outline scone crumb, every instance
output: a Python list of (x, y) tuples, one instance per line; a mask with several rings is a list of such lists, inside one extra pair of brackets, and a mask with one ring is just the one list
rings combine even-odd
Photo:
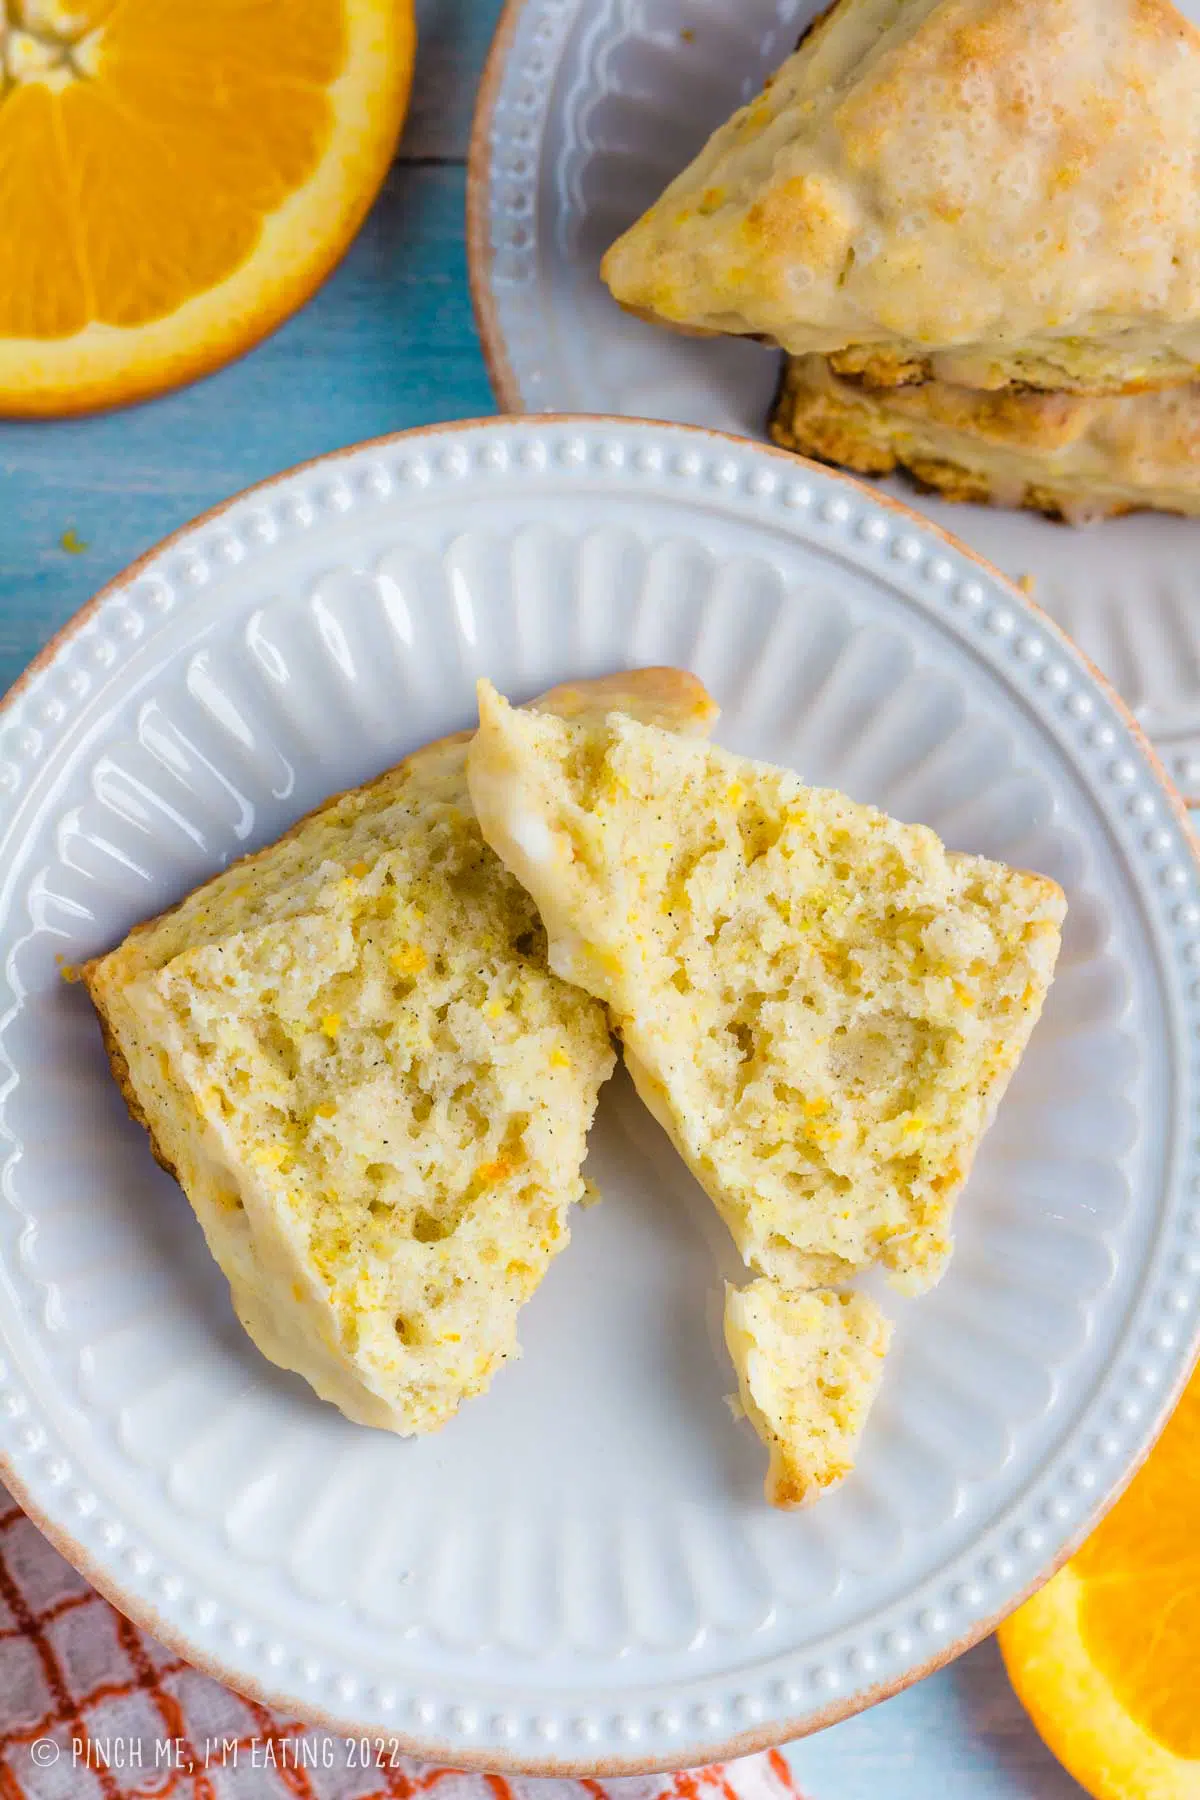
[(773, 1505), (787, 1508), (805, 1506), (836, 1485), (852, 1470), (859, 1442), (880, 1384), (892, 1327), (869, 1296), (825, 1290), (795, 1291), (763, 1277), (742, 1289), (726, 1288), (725, 1338), (738, 1375), (741, 1406), (770, 1453), (764, 1494)]

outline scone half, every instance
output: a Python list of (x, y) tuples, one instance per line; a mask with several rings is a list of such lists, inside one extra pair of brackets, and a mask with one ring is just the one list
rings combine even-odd
[[(278, 842), (226, 870), (83, 969), (119, 1084), (161, 1162), (179, 1178), (228, 1282), (239, 1319), (260, 1349), (358, 1422), (404, 1433), (436, 1429), (516, 1351), (516, 1314), (567, 1240), (567, 1211), (580, 1198), (587, 1129), (614, 1058), (603, 1008), (547, 968), (543, 928), (527, 894), (483, 842), (468, 798), (465, 732), (420, 751), (372, 783), (326, 802)], [(624, 705), (680, 731), (706, 730), (716, 711), (699, 683), (674, 671), (650, 670), (557, 690), (538, 703), (577, 718)]]
[(673, 735), (619, 715), (585, 726), (515, 711), (485, 683), (480, 688), (481, 726), (467, 759), (471, 794), (485, 837), (534, 898), (548, 934), (550, 967), (606, 1003), (638, 1091), (720, 1211), (749, 1267), (790, 1287), (837, 1285), (878, 1262), (909, 1292), (936, 1282), (951, 1252), (951, 1214), (980, 1142), (1040, 1012), (1057, 957), (1065, 900), (1052, 880), (946, 850), (928, 828), (903, 824), (834, 792), (806, 787), (794, 773)]

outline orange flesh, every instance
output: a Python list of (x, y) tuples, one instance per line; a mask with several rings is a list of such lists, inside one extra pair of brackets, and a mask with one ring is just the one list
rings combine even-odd
[(1129, 1715), (1167, 1750), (1183, 1759), (1200, 1759), (1200, 1709), (1196, 1702), (1200, 1607), (1200, 1517), (1196, 1503), (1196, 1473), (1200, 1468), (1200, 1377), (1191, 1384), (1152, 1455), (1127, 1492), (1073, 1560), (1072, 1567), (1084, 1584), (1080, 1600), (1080, 1631), (1088, 1653)]
[(0, 53), (10, 69), (0, 102), (0, 337), (69, 338), (92, 322), (129, 328), (162, 318), (229, 276), (253, 254), (267, 216), (313, 175), (331, 135), (334, 114), (327, 90), (343, 66), (347, 49), (342, 0), (62, 0), (8, 0), (8, 34)]

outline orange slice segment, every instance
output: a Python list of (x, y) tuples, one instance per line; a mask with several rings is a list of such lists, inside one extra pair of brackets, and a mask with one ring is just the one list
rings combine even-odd
[(262, 337), (305, 300), (346, 248), (386, 174), (406, 108), (416, 39), (410, 0), (0, 0), (0, 363), (0, 412), (18, 415), (78, 412), (147, 396), (214, 368)]
[(1200, 1476), (1200, 1374), (1194, 1378), (1149, 1459), (1128, 1490), (1074, 1558), (999, 1629), (1000, 1644), (1013, 1685), (1049, 1748), (1096, 1800), (1200, 1800), (1200, 1536), (1196, 1524), (1196, 1494)]

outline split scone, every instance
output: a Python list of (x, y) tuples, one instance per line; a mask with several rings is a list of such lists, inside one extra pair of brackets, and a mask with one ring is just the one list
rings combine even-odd
[(987, 1125), (1040, 1012), (1056, 959), (1066, 902), (1054, 882), (967, 855), (948, 854), (930, 829), (898, 823), (837, 793), (809, 788), (794, 774), (615, 715), (586, 726), (515, 711), (486, 682), (480, 684), (480, 728), (467, 758), (471, 796), (485, 838), (532, 895), (547, 929), (551, 968), (607, 1003), (637, 1089), (722, 1213), (747, 1264), (789, 1286), (829, 1286), (878, 1261), (910, 1292), (936, 1282), (950, 1251), (950, 1211)]
[(806, 1506), (842, 1480), (853, 1468), (858, 1444), (879, 1387), (893, 1328), (871, 1299), (863, 1294), (788, 1289), (762, 1277), (742, 1289), (726, 1286), (725, 1337), (738, 1376), (740, 1405), (770, 1452), (764, 1493), (771, 1504), (785, 1508)]
[(838, 371), (884, 385), (937, 378), (978, 388), (1018, 384), (1103, 393), (1166, 385), (1200, 375), (1200, 224), (1195, 171), (1200, 164), (1200, 33), (1166, 0), (837, 0), (755, 101), (736, 112), (656, 203), (608, 252), (601, 271), (618, 302), (681, 329), (757, 335), (795, 354), (832, 353)]
[(837, 376), (825, 357), (788, 358), (770, 424), (771, 437), (785, 448), (866, 474), (883, 475), (900, 468), (949, 499), (1026, 507), (1075, 523), (1137, 510), (1200, 514), (1200, 383), (1138, 395), (1088, 396), (1007, 389), (989, 393), (936, 381), (917, 386), (881, 390)]
[[(299, 1374), (354, 1421), (405, 1433), (436, 1429), (516, 1351), (516, 1314), (567, 1240), (567, 1209), (581, 1197), (586, 1134), (614, 1057), (602, 1007), (547, 969), (544, 934), (529, 896), (483, 843), (467, 797), (465, 732), (425, 748), (369, 785), (331, 799), (275, 844), (237, 863), (83, 969), (120, 1086), (160, 1160), (181, 1182), (228, 1281), (239, 1320), (268, 1359)], [(672, 670), (646, 670), (555, 691), (536, 704), (579, 719), (620, 706), (677, 731), (707, 730), (716, 710), (698, 681)]]

